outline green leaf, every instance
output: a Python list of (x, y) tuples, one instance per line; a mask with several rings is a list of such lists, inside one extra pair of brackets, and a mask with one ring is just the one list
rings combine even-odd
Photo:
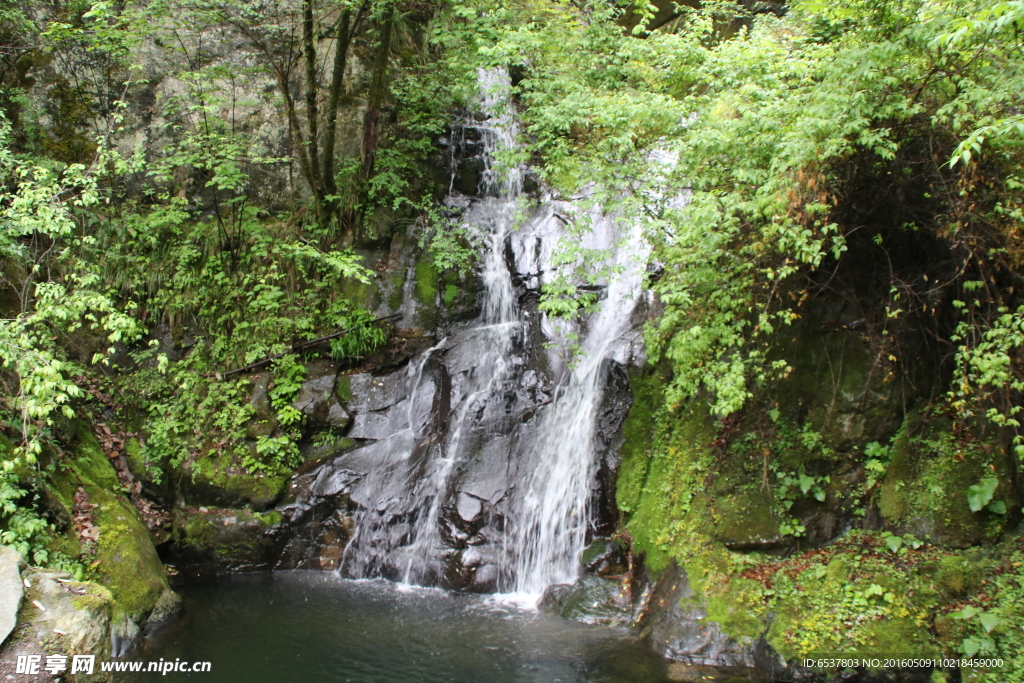
[(968, 488), (968, 493), (967, 493), (969, 505), (972, 512), (977, 512), (983, 509), (992, 499), (998, 484), (997, 478), (987, 478)]
[(900, 536), (892, 535), (884, 539), (887, 546), (891, 551), (896, 552), (903, 544), (903, 540)]
[(988, 612), (984, 612), (979, 615), (980, 622), (986, 633), (989, 633), (999, 625), (1002, 621), (995, 615)]
[(981, 612), (978, 608), (968, 605), (959, 611), (951, 613), (952, 618), (959, 619), (970, 619)]
[(815, 483), (815, 479), (807, 475), (801, 474), (799, 477), (799, 485), (802, 493), (807, 494), (812, 487), (813, 487)]
[(986, 508), (988, 510), (996, 514), (1005, 515), (1007, 511), (1004, 501), (1000, 500), (995, 500), (990, 503)]

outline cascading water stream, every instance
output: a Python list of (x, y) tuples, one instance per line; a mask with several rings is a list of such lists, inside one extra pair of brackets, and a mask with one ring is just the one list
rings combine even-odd
[(423, 468), (406, 465), (418, 442), (417, 423), (413, 412), (425, 365), (433, 352), (446, 348), (446, 339), (411, 363), (407, 374), (410, 390), (407, 438), (394, 438), (384, 463), (376, 466), (365, 484), (372, 492), (371, 499), (384, 501), (385, 496), (378, 493), (394, 486), (394, 479), (404, 476), (408, 497), (415, 499), (414, 508), (404, 514), (401, 522), (410, 528), (399, 548), (373, 548), (389, 535), (383, 527), (396, 521), (384, 510), (365, 510), (356, 521), (356, 531), (345, 550), (341, 569), (349, 576), (368, 577), (380, 574), (382, 565), (404, 566), (401, 576), (404, 583), (436, 584), (440, 578), (431, 568), (437, 558), (444, 555), (442, 510), (453, 474), (460, 463), (464, 433), (473, 426), (471, 418), (499, 393), (499, 388), (508, 373), (513, 342), (520, 331), (519, 314), (510, 273), (504, 257), (506, 239), (514, 225), (522, 189), (522, 171), (513, 164), (501, 165), (499, 156), (514, 149), (518, 126), (508, 112), (509, 77), (504, 71), (490, 70), (480, 72), (483, 108), (491, 118), (474, 126), (480, 132), (486, 164), (478, 190), (483, 198), (473, 209), (473, 226), (484, 235), (482, 279), (484, 287), (480, 324), (463, 335), (465, 341), (481, 351), (462, 388), (448, 437), (440, 455), (429, 460)]
[[(478, 139), (480, 178), (475, 199), (452, 195), (452, 202), (464, 208), (463, 223), (477, 234), (481, 245), (479, 315), (474, 322), (448, 328), (447, 338), (411, 359), (403, 372), (361, 375), (362, 398), (349, 436), (362, 442), (332, 463), (323, 481), (340, 482), (354, 515), (351, 534), (341, 557), (340, 572), (350, 578), (384, 577), (420, 585), (468, 586), (481, 591), (507, 590), (538, 596), (549, 584), (573, 581), (581, 571), (579, 558), (594, 524), (593, 485), (599, 461), (595, 438), (608, 370), (607, 360), (618, 353), (639, 293), (647, 251), (640, 231), (594, 205), (584, 210), (582, 201), (548, 199), (530, 208), (524, 194), (524, 169), (516, 163), (519, 130), (510, 98), (511, 86), (508, 72), (495, 69), (479, 72), (484, 121), (466, 120), (456, 140)], [(558, 271), (557, 242), (582, 238), (586, 251), (607, 253), (602, 298), (595, 311), (580, 322), (580, 345), (572, 367), (563, 368), (560, 381), (551, 381), (564, 362), (545, 349), (562, 335), (558, 326), (519, 302), (519, 296), (532, 297)], [(405, 265), (403, 325), (413, 326), (424, 302), (412, 302), (416, 262)], [(584, 214), (590, 228), (583, 237), (565, 231), (566, 217)]]
[(512, 151), (516, 143), (517, 125), (509, 113), (510, 105), (507, 100), (510, 83), (506, 71), (482, 70), (479, 75), (484, 111), (491, 116), (486, 123), (477, 126), (482, 138), (486, 166), (481, 177), (480, 193), (484, 198), (473, 211), (478, 227), (484, 233), (486, 243), (482, 273), (484, 288), (481, 325), (472, 331), (483, 351), (467, 385), (466, 397), (457, 412), (444, 453), (432, 475), (430, 488), (434, 491), (429, 508), (417, 523), (403, 581), (410, 584), (419, 579), (417, 568), (429, 563), (430, 558), (443, 551), (441, 534), (443, 495), (459, 462), (460, 451), (469, 416), (480, 409), (480, 404), (491, 399), (509, 370), (509, 357), (519, 326), (519, 314), (510, 272), (504, 258), (506, 238), (513, 228), (523, 185), (521, 171), (515, 164), (501, 165), (498, 156)]
[[(593, 523), (591, 486), (597, 466), (594, 441), (598, 414), (603, 396), (606, 361), (612, 348), (629, 328), (631, 314), (641, 290), (647, 250), (640, 228), (634, 226), (629, 232), (625, 245), (613, 252), (607, 265), (612, 273), (598, 311), (592, 315), (577, 360), (568, 377), (557, 389), (552, 404), (543, 416), (526, 481), (522, 484), (521, 513), (511, 539), (515, 593), (539, 595), (551, 584), (574, 581), (580, 572), (580, 558)], [(590, 222), (594, 230), (618, 231), (617, 221), (595, 208)]]

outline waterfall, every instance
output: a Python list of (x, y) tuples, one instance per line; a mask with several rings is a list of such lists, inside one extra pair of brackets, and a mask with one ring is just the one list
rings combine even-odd
[[(473, 364), (452, 399), (454, 417), (448, 426), (446, 443), (438, 448), (423, 444), (434, 436), (422, 433), (426, 421), (415, 416), (419, 396), (436, 389), (423, 371), (432, 355), (450, 350), (450, 340), (446, 338), (410, 363), (405, 378), (408, 405), (403, 429), (385, 439), (381, 458), (360, 481), (363, 506), (355, 522), (355, 532), (343, 553), (342, 572), (357, 579), (387, 574), (404, 582), (428, 585), (440, 583), (444, 572), (435, 565), (446, 554), (442, 515), (454, 475), (465, 456), (464, 437), (477, 426), (476, 419), (488, 403), (499, 399), (512, 364), (513, 345), (522, 328), (512, 280), (504, 255), (506, 240), (515, 223), (523, 185), (521, 170), (514, 164), (501, 164), (500, 157), (514, 149), (518, 130), (507, 101), (510, 85), (507, 72), (482, 70), (480, 78), (483, 107), (490, 116), (485, 122), (472, 124), (480, 133), (485, 164), (478, 191), (481, 198), (472, 207), (468, 221), (483, 237), (482, 270), (483, 298), (478, 324), (460, 335), (460, 344), (474, 348)], [(414, 271), (410, 265), (402, 311), (409, 317), (409, 294)]]
[[(604, 389), (605, 363), (611, 350), (629, 327), (630, 315), (641, 292), (647, 249), (639, 224), (627, 228), (624, 244), (616, 244), (623, 231), (621, 222), (595, 205), (589, 209), (590, 233), (604, 238), (610, 256), (604, 267), (609, 274), (605, 295), (589, 322), (576, 364), (556, 390), (552, 403), (543, 414), (537, 436), (528, 453), (525, 480), (519, 483), (518, 519), (513, 519), (513, 533), (506, 537), (506, 553), (512, 560), (513, 585), (515, 593), (538, 594), (551, 584), (571, 581), (578, 577), (580, 561), (592, 524), (591, 487), (596, 467), (594, 441), (596, 420)], [(490, 114), (492, 123), (484, 140), (489, 142), (487, 158), (492, 159), (495, 151), (509, 152), (516, 146), (517, 127), (503, 92), (507, 92), (508, 76), (502, 71), (481, 71), (481, 80), (485, 85), (484, 111)], [(484, 276), (489, 306), (493, 296), (505, 293), (504, 282), (512, 285), (501, 253), (510, 220), (506, 219), (493, 230)], [(513, 169), (500, 183), (499, 205), (513, 211), (523, 187), (520, 169)], [(497, 187), (499, 183), (489, 176), (490, 168), (484, 175), (490, 185)]]
[(486, 247), (483, 252), (482, 278), (484, 289), (481, 322), (471, 333), (482, 351), (466, 385), (465, 398), (457, 410), (444, 453), (430, 479), (431, 499), (427, 511), (417, 519), (403, 579), (406, 583), (423, 582), (420, 567), (429, 564), (431, 558), (443, 550), (441, 510), (445, 500), (442, 494), (448, 490), (451, 478), (457, 466), (465, 432), (471, 427), (469, 417), (481, 408), (481, 404), (494, 399), (510, 367), (509, 359), (515, 335), (519, 332), (519, 313), (510, 272), (504, 258), (505, 242), (514, 225), (523, 185), (521, 170), (514, 164), (501, 164), (498, 156), (514, 150), (518, 128), (511, 114), (511, 104), (507, 101), (510, 85), (508, 73), (496, 70), (481, 70), (479, 76), (484, 111), (491, 116), (485, 123), (477, 124), (484, 148), (485, 169), (481, 176), (479, 194), (484, 198), (473, 208), (474, 225), (484, 233)]
[[(356, 445), (311, 473), (310, 501), (296, 504), (294, 510), (313, 510), (317, 501), (343, 494), (339, 519), (349, 537), (340, 558), (339, 572), (350, 578), (383, 577), (412, 584), (445, 586), (487, 592), (503, 590), (538, 595), (550, 584), (575, 580), (580, 570), (579, 558), (595, 521), (593, 486), (599, 462), (596, 434), (610, 361), (629, 362), (629, 344), (622, 341), (640, 290), (647, 251), (639, 226), (626, 223), (588, 199), (529, 198), (524, 192), (525, 168), (515, 160), (521, 148), (508, 73), (493, 68), (479, 73), (483, 117), (466, 117), (455, 139), (462, 145), (471, 137), (480, 180), (474, 198), (454, 193), (446, 200), (480, 244), (478, 314), (475, 319), (445, 326), (445, 335), (432, 347), (412, 357), (403, 369), (350, 375), (353, 423), (347, 435)], [(598, 287), (602, 293), (594, 310), (574, 322), (551, 320), (535, 309), (542, 285), (558, 275), (560, 241), (577, 239), (586, 252), (607, 254)], [(415, 262), (398, 262), (405, 273), (402, 326), (414, 326), (418, 313), (414, 295)], [(579, 340), (578, 352), (568, 360), (553, 348), (571, 336)], [(589, 229), (573, 236), (565, 225), (574, 221), (586, 222)], [(309, 556), (299, 547), (295, 556)]]
[[(630, 229), (623, 246), (613, 252), (609, 269), (614, 273), (609, 279), (605, 296), (590, 320), (575, 365), (556, 391), (552, 404), (544, 414), (532, 452), (526, 480), (522, 484), (521, 515), (510, 541), (514, 564), (514, 593), (540, 594), (548, 585), (576, 580), (580, 569), (580, 558), (592, 525), (591, 487), (597, 465), (594, 444), (597, 416), (603, 394), (606, 362), (612, 349), (629, 327), (630, 316), (642, 287), (646, 249), (641, 230), (635, 226)], [(617, 221), (596, 208), (590, 222), (594, 231), (617, 232)]]

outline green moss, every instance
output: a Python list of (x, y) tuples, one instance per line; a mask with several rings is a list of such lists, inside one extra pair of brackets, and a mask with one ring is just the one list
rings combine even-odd
[(232, 454), (226, 451), (212, 451), (197, 459), (189, 466), (190, 476), (183, 479), (180, 485), (193, 503), (223, 506), (242, 506), (249, 505), (258, 510), (266, 509), (276, 501), (287, 484), (290, 473), (278, 472), (269, 474), (251, 473), (236, 465)]
[(417, 325), (424, 330), (432, 330), (437, 324), (438, 303), (440, 274), (429, 255), (422, 255), (416, 263), (415, 270), (415, 297), (418, 304), (417, 313)]
[[(1005, 449), (977, 441), (969, 435), (987, 433), (979, 426), (965, 425), (954, 438), (950, 420), (912, 409), (907, 416), (872, 353), (853, 335), (843, 332), (794, 345), (807, 351), (786, 388), (771, 387), (738, 416), (719, 422), (697, 400), (671, 413), (664, 405), (657, 376), (631, 374), (635, 400), (627, 419), (616, 498), (636, 553), (655, 574), (673, 562), (684, 570), (692, 590), (692, 609), (701, 610), (728, 635), (746, 642), (763, 636), (784, 658), (797, 658), (813, 653), (928, 656), (956, 652), (965, 634), (977, 626), (947, 616), (964, 605), (991, 601), (993, 583), (1005, 575), (988, 549), (954, 552), (950, 548), (993, 542), (1011, 515), (969, 511), (966, 490), (984, 476), (996, 476), (1001, 484), (994, 497), (1014, 507)], [(894, 552), (881, 533), (856, 530), (825, 546), (781, 559), (749, 552), (752, 548), (772, 552), (780, 539), (781, 479), (811, 476), (826, 500), (815, 500), (812, 489), (797, 494), (792, 513), (820, 533), (823, 511), (857, 524), (853, 509), (876, 502), (892, 533), (933, 542), (917, 548), (904, 545)], [(865, 447), (872, 440), (891, 447), (876, 458), (890, 462), (877, 488), (870, 488), (865, 472)]]
[(879, 510), (897, 531), (953, 548), (964, 548), (998, 536), (1006, 517), (983, 511), (977, 513), (970, 511), (966, 491), (981, 478), (995, 475), (1002, 482), (996, 494), (996, 499), (1013, 500), (1006, 482), (1012, 480), (1004, 457), (993, 457), (1003, 449), (985, 449), (981, 443), (953, 437), (949, 419), (929, 416), (915, 410), (908, 415), (904, 427), (892, 443), (892, 457), (878, 497)]
[(75, 456), (70, 465), (81, 477), (90, 481), (96, 485), (108, 490), (117, 490), (121, 487), (117, 474), (96, 438), (84, 421), (77, 421), (75, 437), (76, 439)]
[(707, 614), (710, 619), (718, 624), (726, 634), (743, 642), (749, 642), (758, 638), (764, 632), (765, 624), (763, 617), (765, 612), (763, 587), (757, 582), (742, 578), (732, 578), (724, 590), (707, 596)]
[(260, 521), (265, 528), (269, 528), (279, 524), (282, 520), (282, 514), (276, 510), (272, 510), (262, 513), (254, 513), (253, 517)]
[(435, 303), (438, 295), (439, 287), (439, 273), (431, 258), (423, 257), (418, 260), (415, 267), (416, 289), (416, 295), (420, 303), (427, 305)]
[(388, 286), (389, 290), (388, 303), (390, 310), (397, 311), (402, 308), (404, 293), (405, 283), (407, 275), (405, 268), (395, 268), (388, 277)]
[(977, 591), (993, 567), (993, 563), (982, 555), (978, 550), (973, 552), (952, 554), (941, 558), (937, 566), (934, 577), (934, 586), (946, 597), (951, 600), (961, 598)]
[(623, 429), (624, 442), (620, 452), (622, 457), (616, 491), (616, 500), (619, 510), (627, 513), (635, 511), (640, 502), (652, 452), (651, 450), (656, 424), (655, 420), (657, 411), (660, 406), (661, 384), (656, 376), (646, 376), (633, 371), (630, 375), (630, 383), (633, 395), (633, 401), (626, 418)]
[(182, 540), (188, 546), (201, 550), (207, 550), (213, 547), (217, 532), (213, 525), (209, 520), (205, 514), (200, 513), (191, 516), (183, 527), (184, 537)]
[(335, 393), (338, 399), (346, 406), (350, 404), (352, 400), (351, 380), (348, 375), (342, 375), (337, 377), (335, 385)]
[(866, 553), (860, 537), (855, 534), (852, 543), (833, 548), (828, 553), (806, 556), (790, 563), (780, 563), (771, 580), (774, 594), (770, 602), (774, 617), (766, 636), (768, 643), (788, 660), (813, 654), (874, 655), (882, 654), (926, 656), (939, 654), (941, 649), (929, 631), (929, 615), (936, 609), (935, 593), (928, 590), (925, 580), (906, 563), (895, 563), (896, 556), (884, 549), (879, 540), (871, 536), (871, 551)]
[[(70, 513), (74, 493), (80, 485), (95, 508), (93, 512), (93, 521), (100, 529), (99, 541), (89, 569), (93, 577), (113, 595), (115, 618), (126, 616), (134, 620), (142, 619), (153, 607), (162, 592), (168, 590), (165, 572), (148, 531), (134, 508), (119, 492), (121, 488), (116, 472), (86, 423), (80, 421), (76, 426), (76, 444), (73, 457), (65, 461), (65, 467), (57, 467), (49, 474), (48, 489)], [(77, 555), (82, 549), (73, 527), (69, 526), (62, 548)], [(96, 595), (102, 598), (103, 587), (97, 587)]]
[(72, 595), (72, 602), (77, 609), (92, 611), (98, 611), (106, 608), (115, 602), (113, 595), (110, 590), (103, 586), (92, 582), (81, 582), (75, 584), (75, 588), (84, 592)]
[(54, 655), (68, 653), (72, 652), (72, 642), (68, 635), (53, 633), (49, 633), (39, 638), (38, 642), (43, 651), (48, 655)]
[(341, 293), (345, 298), (358, 304), (368, 309), (373, 310), (379, 295), (377, 287), (373, 281), (368, 282), (364, 282), (356, 278), (350, 277), (342, 279), (341, 289)]
[(841, 557), (835, 557), (826, 565), (826, 579), (830, 581), (846, 581), (849, 577), (850, 570), (847, 561)]
[(100, 583), (110, 589), (115, 601), (114, 620), (124, 615), (136, 621), (143, 619), (153, 608), (162, 593), (168, 589), (165, 572), (146, 528), (130, 505), (106, 491), (87, 484), (86, 490), (91, 502), (99, 505), (94, 511), (94, 521), (101, 529), (95, 562), (91, 565)]
[(731, 546), (742, 546), (773, 542), (780, 538), (779, 530), (780, 520), (776, 512), (772, 496), (770, 490), (763, 490), (759, 487), (745, 487), (746, 480), (740, 476), (732, 478), (721, 474), (716, 481), (716, 490), (723, 484), (734, 492), (720, 495), (712, 501), (707, 502), (708, 507), (713, 507), (714, 533), (716, 539)]
[(445, 288), (443, 298), (445, 304), (448, 308), (454, 303), (460, 292), (460, 288), (453, 284), (448, 284)]
[(141, 444), (136, 437), (131, 437), (125, 447), (125, 452), (129, 467), (134, 472), (145, 472), (147, 469), (147, 464), (143, 456)]
[(646, 565), (654, 571), (661, 571), (672, 557), (681, 562), (687, 561), (693, 553), (693, 531), (699, 523), (695, 514), (691, 514), (691, 504), (702, 486), (713, 461), (709, 446), (713, 437), (710, 417), (699, 406), (691, 406), (661, 420), (650, 451), (635, 451), (628, 455), (631, 462), (624, 461), (620, 478), (626, 486), (624, 500), (630, 513), (627, 526), (633, 538), (635, 551), (644, 553)]
[(234, 508), (208, 509), (187, 509), (180, 513), (176, 521), (175, 541), (179, 549), (188, 550), (191, 563), (204, 566), (215, 572), (240, 566), (252, 566), (265, 561), (271, 542), (264, 532), (281, 521), (282, 515), (276, 511), (254, 514), (251, 510)]

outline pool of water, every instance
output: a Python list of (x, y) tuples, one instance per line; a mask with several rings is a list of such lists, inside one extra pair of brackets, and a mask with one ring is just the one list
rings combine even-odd
[(232, 577), (218, 582), (183, 588), (184, 615), (133, 652), (129, 659), (146, 662), (159, 660), (210, 661), (209, 673), (116, 674), (117, 683), (192, 680), (203, 683), (326, 682), (390, 683), (395, 682), (451, 683), (550, 682), (649, 683), (666, 681), (666, 665), (626, 630), (585, 625), (525, 609), (491, 596), (453, 594), (433, 589), (408, 588), (380, 580), (352, 582), (324, 572), (281, 572)]

